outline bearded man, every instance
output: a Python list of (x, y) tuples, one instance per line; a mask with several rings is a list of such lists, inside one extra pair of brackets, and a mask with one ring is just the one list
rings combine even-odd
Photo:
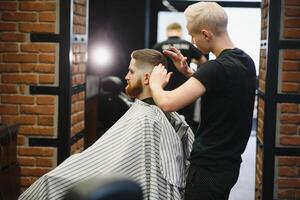
[(128, 111), (100, 138), (91, 146), (82, 152), (71, 156), (53, 170), (43, 176), (39, 179), (20, 196), (19, 199), (41, 200), (46, 199), (62, 199), (69, 190), (76, 184), (103, 175), (124, 176), (134, 181), (140, 185), (143, 192), (143, 198), (146, 200), (179, 200), (183, 198), (183, 189), (185, 185), (185, 176), (189, 164), (187, 160), (191, 150), (193, 139), (193, 133), (186, 123), (177, 113), (164, 113), (155, 105), (152, 99), (149, 84), (150, 75), (154, 67), (161, 63), (165, 65), (166, 61), (165, 57), (158, 51), (150, 49), (135, 50), (131, 55), (131, 59), (127, 74), (125, 78), (128, 84), (126, 88), (127, 95), (136, 100)]

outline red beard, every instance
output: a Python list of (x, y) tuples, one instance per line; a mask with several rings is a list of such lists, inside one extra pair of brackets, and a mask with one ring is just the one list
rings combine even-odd
[(135, 85), (131, 85), (129, 82), (125, 89), (126, 94), (131, 98), (136, 98), (143, 90), (141, 79), (140, 81), (139, 79)]

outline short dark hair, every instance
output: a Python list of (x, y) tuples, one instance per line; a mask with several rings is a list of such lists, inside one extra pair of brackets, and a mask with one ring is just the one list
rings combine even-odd
[(163, 54), (156, 50), (152, 49), (139, 49), (141, 50), (136, 50), (132, 52), (131, 56), (132, 58), (137, 60), (138, 62), (147, 63), (151, 65), (153, 65), (153, 67), (159, 65), (160, 63), (164, 65), (167, 69), (167, 60), (165, 56)]

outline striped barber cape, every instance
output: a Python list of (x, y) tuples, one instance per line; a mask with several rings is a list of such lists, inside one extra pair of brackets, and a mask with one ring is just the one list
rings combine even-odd
[(82, 152), (71, 156), (51, 171), (41, 177), (28, 188), (19, 198), (21, 200), (25, 199), (32, 200), (41, 200), (45, 199), (49, 200), (62, 199), (69, 189), (78, 183), (98, 176), (109, 175), (126, 177), (136, 182), (142, 187), (144, 200), (178, 200), (183, 199), (183, 191), (187, 170), (189, 163), (187, 159), (190, 154), (194, 137), (192, 131), (177, 113), (168, 113), (165, 115), (157, 106), (148, 104), (140, 100), (136, 100), (127, 112), (100, 138), (91, 146)]

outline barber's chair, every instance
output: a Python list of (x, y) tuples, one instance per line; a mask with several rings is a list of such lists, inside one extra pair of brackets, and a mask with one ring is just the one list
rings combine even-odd
[(99, 137), (107, 130), (126, 112), (133, 102), (123, 91), (124, 87), (123, 83), (120, 78), (113, 76), (109, 76), (102, 79), (101, 84), (99, 95), (99, 110), (98, 115), (99, 113), (99, 118), (100, 130)]
[(64, 198), (64, 200), (143, 200), (143, 194), (140, 186), (136, 183), (127, 179), (121, 178), (108, 177), (104, 178), (95, 178), (81, 183), (75, 186), (68, 192)]

